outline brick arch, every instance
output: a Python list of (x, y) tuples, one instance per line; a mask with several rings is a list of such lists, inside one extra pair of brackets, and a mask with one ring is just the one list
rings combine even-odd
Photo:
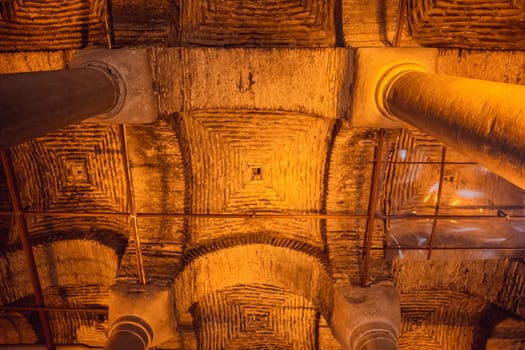
[(402, 326), (399, 344), (399, 350), (409, 350), (422, 348), (429, 349), (484, 349), (486, 345), (490, 332), (506, 313), (491, 303), (481, 298), (449, 290), (422, 290), (417, 293), (401, 294)]
[(247, 286), (264, 285), (284, 290), (309, 300), (319, 312), (329, 319), (332, 308), (332, 280), (322, 263), (316, 258), (304, 253), (288, 248), (278, 247), (265, 244), (247, 244), (223, 249), (203, 255), (195, 259), (180, 272), (175, 281), (174, 285), (176, 298), (175, 302), (181, 323), (192, 322), (190, 311), (194, 304), (198, 302), (207, 295), (239, 285)]
[(205, 296), (196, 303), (192, 309), (198, 342), (201, 349), (314, 349), (317, 336), (318, 314), (312, 302), (301, 296), (284, 289), (262, 284), (238, 285), (228, 287)]
[(501, 308), (510, 314), (522, 319), (525, 318), (525, 308), (523, 307), (525, 299), (525, 266), (524, 261), (509, 259), (493, 260), (447, 261), (419, 261), (399, 260), (393, 263), (394, 280), (401, 295), (411, 293), (418, 292), (423, 289), (428, 290), (448, 290), (480, 298)]

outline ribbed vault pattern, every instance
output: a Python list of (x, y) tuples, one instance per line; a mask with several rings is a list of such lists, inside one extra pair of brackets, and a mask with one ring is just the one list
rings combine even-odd
[[(43, 245), (35, 246), (34, 250), (35, 258), (42, 266), (45, 262), (50, 266), (47, 270), (41, 269), (40, 274), (42, 287), (45, 291), (48, 287), (50, 292), (49, 298), (51, 302), (54, 297), (67, 299), (69, 294), (59, 295), (53, 296), (53, 292), (67, 292), (67, 286), (87, 285), (86, 293), (93, 291), (92, 287), (97, 289), (96, 285), (109, 286), (116, 271), (117, 258), (113, 249), (103, 246), (96, 242), (75, 240), (65, 240)], [(3, 254), (2, 261), (12, 267), (8, 269), (4, 268), (0, 271), (2, 278), (1, 291), (2, 303), (6, 304), (15, 302), (24, 298), (32, 296), (32, 286), (25, 266), (23, 252), (19, 250)], [(97, 298), (92, 296), (86, 296), (86, 300), (90, 300), (97, 304)], [(65, 248), (72, 250), (62, 252)], [(68, 257), (72, 261), (65, 261)], [(79, 269), (82, 265), (85, 270)]]
[[(492, 262), (412, 262), (404, 260), (393, 264), (398, 287), (404, 299), (404, 334), (400, 348), (412, 349), (424, 339), (429, 348), (453, 348), (451, 334), (474, 343), (481, 332), (477, 330), (485, 316), (460, 310), (456, 305), (466, 305), (474, 311), (493, 304), (521, 318), (523, 314), (523, 268), (521, 263), (508, 260)], [(74, 265), (59, 268), (56, 273), (62, 278), (54, 284), (45, 282), (44, 295), (49, 306), (94, 306), (107, 304), (107, 285), (112, 283), (118, 259), (114, 249), (113, 236), (124, 245), (128, 228), (117, 229), (119, 220), (129, 226), (126, 218), (108, 216), (93, 218), (61, 216), (59, 212), (73, 210), (74, 206), (48, 205), (51, 201), (32, 199), (42, 195), (41, 188), (27, 183), (43, 177), (43, 184), (48, 170), (66, 172), (58, 177), (72, 176), (66, 167), (54, 168), (39, 163), (45, 162), (58, 163), (45, 157), (62, 156), (61, 150), (24, 145), (12, 150), (21, 194), (26, 194), (26, 203), (37, 203), (34, 210), (46, 210), (50, 215), (27, 215), (37, 258), (45, 258), (44, 266), (54, 266), (54, 260), (71, 261), (64, 252), (73, 252), (80, 256), (96, 256), (102, 260), (91, 265), (83, 260), (78, 261), (82, 268)], [(270, 252), (274, 248), (282, 251), (266, 261), (268, 267), (271, 259), (291, 261), (306, 259), (303, 270), (290, 265), (290, 271), (309, 271), (312, 262), (323, 271), (322, 251), (317, 240), (261, 230), (244, 234), (241, 228), (235, 237), (222, 236), (197, 242), (196, 246), (187, 246), (183, 255), (183, 236), (189, 237), (180, 218), (155, 216), (138, 218), (148, 279), (154, 283), (175, 276), (181, 260), (188, 271), (201, 269), (199, 256), (211, 262), (213, 254), (230, 249), (246, 251), (247, 247), (261, 245)], [(141, 195), (141, 211), (179, 211), (183, 209), (182, 164), (191, 164), (187, 138), (181, 142), (186, 156), (179, 155), (178, 147), (164, 147), (167, 139), (176, 140), (175, 132), (167, 130), (164, 123), (131, 129), (129, 141), (136, 193)], [(340, 126), (331, 153), (326, 206), (331, 213), (366, 214), (373, 151), (378, 139), (377, 130), (352, 128)], [(332, 275), (339, 284), (360, 283), (364, 220), (327, 220), (327, 235)], [(413, 131), (392, 131), (388, 136), (389, 159), (396, 168), (407, 163), (440, 162), (442, 145)], [(68, 312), (70, 319), (58, 313), (49, 313), (57, 342), (84, 342), (91, 345), (103, 344), (105, 316), (94, 313), (88, 315)], [(6, 294), (15, 297), (2, 303), (14, 305), (32, 305), (31, 288), (17, 238), (17, 228), (10, 225), (5, 242), (11, 242), (3, 252), (10, 258), (1, 265), (11, 267), (2, 278)], [(7, 324), (20, 326), (21, 338), (33, 341), (38, 324), (34, 313), (4, 312), (1, 319), (12, 341), (19, 344), (19, 338)], [(87, 155), (85, 149), (92, 147), (106, 137), (91, 130), (106, 127), (82, 125), (90, 136), (77, 142), (79, 126), (66, 129), (70, 136), (61, 136), (61, 147), (71, 147), (67, 152)], [(113, 146), (103, 145), (111, 151), (106, 155), (101, 155), (92, 172), (103, 166), (124, 170), (119, 132), (115, 131)], [(122, 262), (118, 281), (136, 282), (134, 248), (131, 240)], [(184, 339), (168, 343), (164, 348), (196, 348), (191, 311), (183, 326)], [(286, 288), (284, 282), (278, 287), (270, 279), (263, 281), (253, 278), (243, 285), (258, 284), (280, 289), (304, 301), (306, 315), (312, 298)], [(389, 277), (383, 258), (383, 251), (379, 249), (377, 261), (373, 260), (370, 276), (374, 281)], [(231, 271), (236, 274), (254, 251), (249, 249), (239, 261), (226, 256), (218, 265), (232, 264)], [(80, 278), (76, 270), (109, 272), (104, 281)], [(383, 248), (383, 228), (379, 224), (374, 234), (374, 247)], [(224, 285), (215, 289), (211, 287), (201, 295), (203, 299), (234, 287)], [(179, 165), (170, 181), (171, 170), (150, 166), (164, 162)], [(162, 193), (163, 187), (167, 191), (164, 198), (160, 197), (151, 202), (151, 209), (147, 205), (147, 193)], [(242, 221), (246, 228), (258, 219), (228, 219)], [(275, 276), (286, 276), (282, 267), (275, 265)], [(463, 162), (459, 155), (448, 152), (451, 161)], [(270, 274), (245, 270), (248, 276), (261, 276)], [(453, 322), (466, 322), (461, 330), (450, 326)], [(445, 301), (430, 301), (433, 294), (442, 295)], [(99, 211), (95, 203), (87, 204), (87, 211)], [(55, 240), (69, 240), (71, 245), (56, 245)], [(114, 226), (97, 230), (115, 219)], [(52, 233), (45, 233), (45, 217)], [(46, 281), (53, 277), (46, 272), (41, 277)], [(20, 155), (22, 148), (35, 155)], [(47, 137), (33, 142), (47, 144)], [(108, 206), (99, 210), (112, 210), (119, 206)], [(42, 222), (38, 225), (31, 224), (34, 217)], [(491, 344), (509, 344), (501, 339)], [(404, 202), (411, 197), (398, 195)], [(196, 299), (192, 305), (205, 305)], [(71, 200), (90, 195), (86, 192)], [(227, 220), (207, 218), (209, 222)], [(74, 183), (74, 178), (60, 181)], [(280, 219), (281, 225), (291, 220)], [(319, 120), (305, 116), (303, 120)], [(141, 143), (156, 146), (140, 147)], [(69, 225), (77, 229), (64, 230)], [(429, 276), (443, 276), (441, 280)], [(468, 317), (478, 321), (467, 322)], [(252, 339), (255, 347), (259, 340)]]
[[(134, 239), (130, 239), (122, 259), (120, 253), (128, 238), (130, 195), (135, 196), (138, 228), (148, 283), (169, 282), (180, 271), (178, 305), (184, 305), (179, 336), (158, 348), (193, 349), (204, 343), (216, 346), (208, 335), (217, 331), (227, 346), (265, 348), (252, 331), (256, 324), (263, 329), (263, 338), (274, 337), (273, 348), (288, 347), (297, 335), (292, 327), (303, 321), (306, 338), (296, 344), (311, 344), (311, 329), (318, 321), (311, 308), (326, 310), (331, 307), (320, 302), (329, 299), (332, 278), (340, 285), (361, 284), (365, 225), (375, 148), (379, 141), (379, 130), (354, 128), (343, 123), (330, 135), (331, 123), (311, 115), (255, 112), (191, 112), (179, 116), (182, 128), (174, 131), (163, 122), (130, 129), (86, 124), (68, 128), (11, 150), (18, 185), (41, 276), (47, 306), (107, 306), (107, 287), (116, 281), (137, 285)], [(490, 333), (480, 325), (495, 306), (519, 320), (494, 327), (493, 349), (518, 348), (523, 329), (524, 261), (502, 259), (493, 261), (418, 261), (400, 260), (393, 263), (394, 276), (403, 301), (404, 322), (401, 348), (414, 349), (422, 343), (431, 348), (454, 348), (453, 342), (459, 339), (460, 344), (477, 344), (481, 335)], [(413, 131), (388, 131), (386, 161), (390, 166), (380, 187), (388, 193), (391, 185), (398, 197), (383, 196), (378, 215), (420, 210), (413, 198), (424, 200), (420, 185), (408, 190), (388, 180), (413, 180), (419, 170), (440, 163), (443, 145)], [(11, 224), (12, 210), (7, 199), (4, 177), (0, 176), (0, 206), (9, 213), (1, 216), (0, 294), (2, 307), (34, 305), (31, 286), (18, 237), (19, 228)], [(107, 337), (102, 328), (108, 325), (104, 313), (53, 312), (48, 312), (57, 343), (82, 343), (99, 347)], [(1, 311), (0, 316), (0, 338), (6, 343), (38, 342), (39, 322), (34, 312)], [(373, 231), (369, 282), (391, 278), (389, 264), (384, 260), (386, 221), (395, 222), (405, 230), (406, 221), (395, 218), (376, 220)], [(222, 213), (315, 213), (346, 214), (345, 219), (235, 219), (170, 217), (174, 214)], [(62, 54), (15, 54), (8, 61), (8, 69), (31, 70), (53, 67), (63, 59)], [(239, 314), (227, 319), (238, 333), (218, 331), (210, 323), (224, 304)], [(521, 71), (508, 71), (522, 56), (505, 53), (505, 74), (506, 81), (519, 82)], [(494, 64), (489, 70), (472, 64), (459, 73), (484, 76), (502, 74)], [(333, 340), (325, 325), (316, 336), (320, 349), (334, 349)], [(297, 308), (283, 317), (289, 325), (271, 326), (290, 304)], [(133, 191), (129, 194), (123, 181), (131, 168)], [(448, 53), (447, 62), (465, 62), (458, 52)], [(192, 317), (201, 320), (198, 345)], [(475, 53), (468, 62), (483, 62), (484, 53)], [(447, 160), (466, 162), (447, 150)], [(122, 155), (125, 145), (131, 153), (126, 165)], [(127, 144), (123, 144), (121, 130), (129, 130)], [(243, 76), (242, 88), (249, 87), (249, 73)], [(266, 294), (275, 294), (275, 304), (266, 302)], [(325, 171), (327, 154), (330, 159), (330, 171)], [(85, 212), (104, 212), (87, 218)], [(201, 90), (205, 102), (207, 80)], [(196, 89), (185, 88), (185, 97)], [(214, 106), (200, 102), (190, 106)], [(234, 52), (228, 66), (236, 61)], [(274, 59), (268, 70), (280, 61)], [(329, 256), (328, 265), (322, 254)]]
[(103, 42), (104, 36), (104, 25), (102, 19), (104, 8), (104, 0), (48, 0), (42, 1), (34, 0), (14, 1), (10, 13), (5, 11), (0, 13), (0, 50), (23, 50), (80, 48), (86, 46), (94, 41)]
[(287, 45), (300, 46), (332, 46), (335, 42), (335, 35), (333, 18), (334, 0), (315, 0), (311, 1), (299, 0), (265, 0), (261, 1), (223, 0), (206, 1), (202, 0), (192, 0), (183, 2), (181, 26), (182, 40), (183, 44), (216, 46), (283, 46)]
[(105, 211), (116, 212), (123, 212), (127, 210), (124, 166), (121, 148), (120, 133), (118, 127), (95, 124), (70, 126), (14, 148), (12, 156), (20, 192), (21, 203), (25, 210), (60, 212)]
[[(444, 349), (483, 348), (491, 332), (505, 315), (513, 315), (523, 320), (523, 284), (510, 281), (524, 281), (524, 266), (522, 261), (501, 259), (500, 260), (442, 261), (408, 261), (398, 260), (393, 264), (394, 277), (401, 296), (403, 320), (403, 330), (399, 349), (418, 349), (423, 338), (427, 340), (428, 349)], [(423, 279), (419, 276), (433, 276), (433, 279)], [(494, 344), (507, 344), (498, 340)]]
[[(118, 258), (114, 249), (91, 240), (69, 240), (57, 240), (51, 243), (35, 245), (33, 250), (37, 266), (40, 266), (39, 275), (44, 297), (44, 302), (47, 307), (57, 307), (61, 308), (76, 307), (86, 308), (103, 306), (108, 304), (108, 295), (109, 287), (113, 282), (116, 271)], [(0, 278), (2, 282), (0, 286), (1, 303), (19, 307), (32, 306), (34, 302), (31, 282), (26, 268), (24, 253), (20, 250), (3, 253), (0, 274)], [(55, 342), (61, 344), (75, 343), (84, 341), (90, 343), (97, 339), (105, 337), (105, 324), (107, 320), (106, 316), (94, 313), (79, 313), (71, 312), (65, 318), (63, 313), (51, 313), (50, 321)], [(15, 323), (21, 326), (17, 337), (5, 338), (5, 343), (11, 344), (30, 343), (35, 342), (34, 333), (38, 326), (38, 319), (34, 312), (23, 312), (9, 311), (2, 314), (2, 324), (9, 323)], [(6, 327), (6, 336), (12, 333), (11, 327)], [(4, 268), (9, 265), (9, 269)]]
[(27, 218), (26, 224), (34, 245), (65, 239), (91, 239), (112, 247), (121, 255), (126, 244), (129, 224), (126, 217), (76, 217), (56, 215), (55, 213), (88, 212), (104, 211), (117, 213), (126, 212), (128, 203), (120, 133), (118, 127), (89, 124), (71, 126), (15, 147), (10, 151), (19, 189), (21, 204), (25, 211), (46, 212), (54, 215), (32, 215)]
[[(196, 112), (182, 116), (185, 138), (190, 156), (191, 177), (189, 187), (191, 211), (195, 213), (277, 213), (281, 212), (296, 213), (318, 212), (322, 206), (325, 156), (328, 147), (326, 139), (331, 122), (306, 115), (278, 115), (255, 113), (218, 113)], [(269, 220), (263, 221), (194, 219), (190, 221), (188, 244), (191, 245), (223, 237), (260, 233), (274, 234), (318, 246), (323, 246), (319, 223), (315, 220)]]
[(399, 349), (441, 349), (445, 350), (460, 349), (484, 349), (486, 338), (477, 338), (488, 330), (477, 329), (482, 323), (487, 321), (486, 313), (490, 311), (490, 303), (479, 298), (471, 297), (462, 293), (451, 291), (421, 291), (416, 295), (403, 295), (401, 302), (403, 319), (402, 335), (399, 342)]
[(431, 46), (478, 48), (484, 48), (489, 47), (507, 49), (523, 49), (525, 42), (525, 28), (523, 24), (523, 14), (525, 10), (525, 5), (522, 1), (506, 0), (481, 0), (471, 1), (439, 0), (408, 0), (409, 23), (412, 36), (419, 44)]
[[(258, 220), (227, 218), (197, 218), (188, 218), (182, 270), (177, 277), (175, 285), (179, 321), (183, 324), (192, 323), (196, 330), (198, 346), (202, 349), (283, 348), (314, 349), (316, 344), (317, 310), (327, 315), (331, 310), (331, 280), (328, 274), (321, 227), (318, 220), (292, 219)], [(277, 113), (258, 111), (195, 111), (181, 114), (175, 124), (179, 129), (181, 149), (185, 155), (183, 159), (186, 170), (187, 206), (191, 213), (228, 214), (246, 213), (285, 214), (317, 213), (323, 210), (325, 161), (332, 121), (305, 114)]]
[[(25, 228), (12, 224), (7, 227), (7, 233), (2, 239), (6, 244), (2, 246), (4, 263), (1, 272), (1, 286), (2, 304), (20, 307), (30, 307), (34, 305), (33, 291), (19, 237), (22, 230), (27, 230), (32, 245), (43, 293), (44, 303), (47, 307), (72, 308), (102, 307), (107, 305), (109, 286), (113, 283), (120, 258), (127, 243), (130, 225), (127, 217), (119, 215), (111, 216), (72, 216), (71, 213), (102, 212), (122, 213), (127, 211), (128, 203), (120, 128), (113, 126), (104, 126), (93, 124), (71, 126), (45, 136), (12, 148), (10, 154), (22, 208), (25, 213)], [(80, 342), (97, 344), (96, 340), (105, 337), (106, 315), (97, 313), (73, 312), (65, 316), (58, 311), (49, 315), (54, 342), (61, 344)], [(22, 324), (22, 339), (7, 341), (18, 343), (33, 343), (33, 337), (27, 327), (39, 328), (36, 313), (29, 311), (10, 311), (5, 314), (5, 319)]]
[(193, 309), (193, 315), (197, 326), (196, 330), (200, 349), (315, 349), (316, 339), (317, 313), (314, 305), (303, 297), (291, 293), (285, 290), (266, 285), (238, 285), (207, 296), (199, 301)]
[[(401, 294), (414, 292), (422, 289), (435, 290), (451, 290), (482, 298), (515, 315), (522, 318), (525, 312), (523, 307), (525, 296), (523, 283), (513, 283), (513, 281), (521, 281), (525, 279), (525, 266), (520, 260), (499, 259), (501, 260), (469, 261), (444, 261), (440, 262), (434, 261), (406, 261), (402, 263), (398, 260), (394, 265), (394, 276)], [(430, 275), (435, 277), (431, 280), (425, 282), (409, 276), (409, 271), (415, 275)]]

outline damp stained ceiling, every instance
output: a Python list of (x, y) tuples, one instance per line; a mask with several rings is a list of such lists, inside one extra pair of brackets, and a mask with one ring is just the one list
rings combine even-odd
[[(206, 47), (211, 54), (223, 47), (304, 49), (295, 53), (299, 68), (322, 53), (314, 48), (349, 47), (440, 47), (437, 72), (519, 84), (525, 83), (525, 5), (518, 1), (407, 1), (403, 30), (396, 41), (398, 1), (317, 0), (211, 1), (78, 0), (0, 1), (0, 72), (5, 73), (65, 68), (73, 50), (107, 46), (109, 37), (114, 47), (153, 46), (154, 74), (158, 96), (159, 121), (146, 125), (116, 125), (85, 123), (69, 126), (7, 150), (0, 176), (0, 345), (44, 343), (42, 320), (38, 317), (32, 285), (20, 238), (27, 231), (37, 267), (53, 343), (103, 346), (106, 338), (109, 287), (118, 284), (140, 289), (140, 280), (168, 286), (191, 260), (224, 247), (279, 246), (310, 254), (329, 267), (331, 277), (338, 286), (393, 283), (401, 296), (402, 326), (398, 349), (525, 349), (524, 192), (436, 140), (416, 130), (356, 128), (328, 107), (317, 113), (272, 109), (228, 108), (228, 95), (201, 96), (207, 108), (175, 114), (174, 95), (196, 92), (190, 88), (170, 85), (168, 76), (176, 71), (164, 47)], [(308, 301), (284, 290), (274, 290), (254, 285), (225, 289), (200, 301), (200, 316), (214, 312), (222, 300), (265, 311), (262, 320), (246, 325), (231, 338), (205, 319), (197, 330), (190, 314), (182, 317), (175, 336), (157, 349), (176, 349), (262, 347), (254, 329), (264, 329), (265, 342), (275, 348), (340, 349), (324, 320), (312, 308)], [(376, 180), (379, 198), (371, 231), (367, 230), (370, 190)], [(282, 96), (273, 90), (267, 98), (308, 100), (299, 86), (296, 96)], [(200, 91), (215, 91), (222, 83), (205, 80)], [(197, 63), (186, 74), (195, 79), (205, 76)], [(251, 80), (248, 74), (238, 88), (250, 95)], [(333, 72), (313, 83), (329, 83), (339, 77)], [(240, 322), (232, 308), (228, 314), (231, 323)], [(294, 310), (282, 314), (280, 305), (294, 305)], [(365, 235), (370, 238), (370, 250), (366, 253)], [(201, 335), (207, 332), (220, 335), (210, 339)], [(270, 219), (263, 214), (289, 215)], [(233, 66), (237, 58), (234, 53), (228, 63)], [(11, 177), (17, 186), (7, 186)]]

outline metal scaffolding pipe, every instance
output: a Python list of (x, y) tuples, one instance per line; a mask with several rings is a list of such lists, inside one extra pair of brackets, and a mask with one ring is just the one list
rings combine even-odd
[[(0, 345), (0, 350), (4, 349), (7, 350), (45, 350), (48, 348), (44, 345), (32, 344), (28, 344), (26, 345)], [(56, 350), (90, 350), (103, 349), (99, 347), (94, 347), (82, 345), (57, 345), (53, 348)]]
[[(25, 219), (21, 210), (21, 204), (18, 189), (16, 185), (15, 176), (10, 156), (9, 151), (1, 149), (0, 153), (1, 163), (4, 170), (10, 198), (14, 213), (15, 222), (17, 224), (20, 242), (24, 253), (30, 280), (33, 289), (36, 306), (40, 307), (44, 307), (44, 298), (37, 268), (30, 238)], [(47, 349), (51, 350), (55, 348), (53, 341), (53, 337), (50, 324), (47, 315), (43, 310), (39, 310), (38, 315), (44, 339)]]
[(427, 73), (408, 67), (399, 66), (393, 68), (383, 79), (378, 87), (377, 96), (378, 106), (385, 115), (405, 121), (459, 151), (515, 185), (525, 189), (525, 86)]
[(0, 75), (0, 150), (45, 134), (49, 132), (96, 115), (112, 112), (120, 107), (124, 92), (117, 76), (108, 67), (101, 64), (80, 68), (41, 72), (20, 73)]

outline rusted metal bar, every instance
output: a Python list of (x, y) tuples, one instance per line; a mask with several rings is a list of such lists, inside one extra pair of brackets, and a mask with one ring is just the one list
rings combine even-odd
[[(434, 247), (432, 251), (449, 250), (485, 250), (506, 251), (521, 250), (525, 250), (525, 247), (495, 247), (487, 246), (483, 247), (475, 246), (459, 246), (457, 247)], [(406, 247), (400, 246), (398, 247), (383, 247), (381, 248), (377, 247), (373, 247), (369, 250), (374, 251), (388, 251), (409, 250), (419, 250), (424, 251), (428, 249), (424, 247)], [(358, 247), (355, 249), (361, 250), (365, 250), (367, 247)]]
[[(26, 262), (28, 268), (36, 305), (40, 307), (44, 307), (44, 299), (42, 289), (39, 278), (36, 264), (24, 216), (21, 210), (21, 205), (19, 197), (13, 169), (9, 153), (5, 150), (1, 150), (0, 153), (2, 164), (6, 178), (7, 184), (16, 222), (19, 229), (19, 235)], [(45, 344), (48, 350), (53, 350), (55, 347), (53, 340), (51, 328), (45, 311), (39, 311), (38, 314)]]
[(393, 41), (392, 46), (396, 47), (400, 47), (401, 39), (403, 31), (403, 27), (405, 16), (407, 5), (407, 1), (405, 0), (399, 0), (398, 13), (396, 25), (395, 34)]
[(379, 183), (383, 167), (382, 164), (385, 145), (386, 131), (385, 129), (379, 129), (378, 142), (375, 148), (375, 162), (372, 171), (371, 189), (370, 190), (368, 210), (366, 227), (364, 235), (364, 244), (366, 248), (364, 255), (362, 283), (364, 287), (368, 287), (368, 281), (370, 257), (370, 250), (372, 243), (372, 238), (374, 230), (374, 225), (379, 195), (378, 191)]
[(390, 221), (401, 220), (429, 220), (433, 219), (442, 220), (483, 220), (487, 219), (494, 220), (512, 220), (521, 221), (525, 220), (525, 216), (521, 215), (511, 216), (505, 216), (483, 215), (387, 215), (383, 216), (378, 216), (378, 218), (383, 219)]
[[(30, 211), (23, 211), (24, 216), (45, 216), (54, 217), (58, 216), (67, 217), (127, 217), (131, 214), (124, 212), (74, 212), (49, 211), (34, 211), (28, 210)], [(9, 215), (13, 214), (12, 212), (0, 211), (0, 215)]]
[[(263, 213), (245, 214), (210, 214), (188, 213), (160, 213), (152, 212), (148, 213), (142, 212), (137, 212), (136, 217), (163, 217), (213, 219), (255, 219), (262, 220), (267, 219), (271, 220), (278, 219), (309, 219), (313, 220), (322, 219), (342, 220), (363, 219), (369, 218), (367, 214), (267, 214)], [(402, 220), (424, 220), (428, 219), (449, 220), (482, 220), (486, 219), (497, 220), (513, 220), (520, 221), (525, 220), (525, 215), (512, 215), (506, 216), (484, 215), (440, 215), (400, 214), (384, 215), (376, 213), (375, 218), (389, 221)], [(58, 216), (67, 217), (129, 217), (131, 213), (121, 212), (64, 212), (54, 211), (50, 212), (40, 211), (23, 211), (24, 216), (45, 216), (54, 217)], [(0, 211), (0, 215), (16, 215), (11, 211)], [(516, 206), (511, 209), (525, 209), (525, 207)], [(482, 208), (487, 209), (487, 207), (475, 207), (474, 205), (473, 209), (477, 209)], [(490, 210), (497, 210), (491, 207)]]
[(126, 183), (131, 223), (132, 225), (132, 232), (135, 245), (136, 261), (139, 281), (142, 285), (147, 283), (145, 274), (142, 251), (135, 208), (132, 178), (129, 162), (129, 156), (127, 146), (127, 141), (125, 128), (122, 124), (120, 127), (123, 159), (125, 165)]
[[(440, 175), (438, 185), (435, 207), (434, 216), (438, 216), (440, 208), (441, 197), (442, 193), (444, 178), (445, 169), (446, 147), (443, 147), (442, 150), (440, 171)], [(431, 259), (432, 249), (433, 240), (437, 226), (438, 220), (434, 218), (429, 239), (429, 245), (427, 259), (429, 260)]]
[(185, 213), (137, 213), (137, 217), (160, 216), (170, 216), (184, 218), (225, 219), (267, 219), (271, 220), (276, 219), (339, 219), (365, 219), (369, 216), (365, 214), (280, 214), (254, 213), (250, 214), (213, 214)]
[(108, 49), (112, 49), (114, 45), (114, 37), (112, 27), (113, 29), (112, 21), (110, 0), (104, 0), (103, 17), (106, 33), (107, 47)]
[[(404, 165), (432, 165), (441, 164), (441, 162), (437, 161), (395, 161), (395, 160), (390, 162), (390, 164), (395, 164), (395, 165), (399, 164)], [(447, 165), (476, 165), (479, 163), (467, 161), (462, 161), (458, 162), (454, 161), (449, 161), (451, 162), (447, 162)]]
[[(263, 213), (241, 214), (221, 214), (179, 213), (169, 213), (171, 212), (159, 213), (152, 212), (150, 213), (138, 212), (134, 215), (138, 217), (167, 217), (186, 218), (221, 219), (301, 219), (363, 219), (367, 218), (367, 214), (269, 214)], [(103, 217), (128, 217), (132, 214), (125, 212), (64, 212), (54, 211), (50, 212), (40, 211), (23, 211), (24, 215), (29, 216), (43, 216), (84, 217), (92, 217), (96, 216)], [(14, 215), (13, 211), (0, 211), (0, 215)]]
[(61, 307), (29, 306), (0, 306), (0, 311), (32, 311), (55, 312), (71, 312), (88, 313), (107, 314), (108, 312), (108, 307), (103, 308), (83, 307)]

